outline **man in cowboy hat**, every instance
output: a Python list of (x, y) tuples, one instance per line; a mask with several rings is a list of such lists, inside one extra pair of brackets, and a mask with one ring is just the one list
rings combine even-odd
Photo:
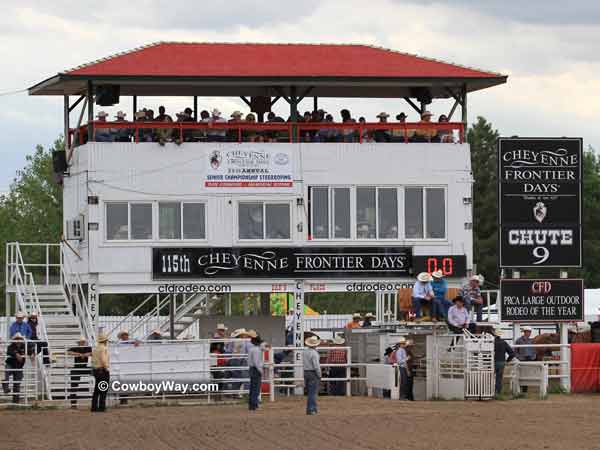
[(24, 375), (23, 370), (26, 358), (26, 350), (23, 336), (20, 332), (16, 332), (12, 337), (12, 341), (9, 345), (6, 352), (4, 380), (2, 386), (4, 393), (7, 394), (11, 392), (10, 387), (10, 379), (12, 376), (12, 403), (19, 403), (20, 399), (20, 385)]
[[(121, 128), (111, 128), (111, 132), (114, 138), (113, 140), (116, 142), (131, 142), (132, 131), (131, 129)], [(118, 123), (126, 122), (126, 113), (122, 111), (118, 111), (115, 117), (116, 120), (114, 122)]]
[[(391, 134), (389, 129), (381, 129), (375, 131), (375, 135), (374, 137), (376, 142), (391, 142)], [(379, 118), (379, 123), (386, 123), (389, 116), (389, 114), (385, 112), (381, 112), (375, 117)]]
[[(111, 129), (107, 128), (101, 128), (99, 127), (94, 129), (95, 141), (98, 142), (111, 142), (114, 140), (114, 136), (112, 134)], [(99, 111), (96, 117), (98, 122), (105, 123), (107, 122), (108, 113), (104, 111)]]
[[(497, 397), (501, 393), (503, 382), (503, 374), (506, 363), (511, 362), (516, 356), (514, 351), (506, 341), (501, 338), (502, 333), (501, 329), (498, 327), (493, 330), (494, 338), (494, 348), (495, 370), (495, 392)], [(505, 358), (507, 354), (509, 358)]]
[(410, 401), (414, 401), (414, 385), (415, 363), (415, 356), (413, 352), (413, 347), (414, 343), (412, 340), (408, 339), (405, 344), (406, 362), (406, 379), (405, 394), (405, 398)]
[(79, 388), (81, 377), (91, 374), (88, 365), (89, 358), (92, 354), (92, 348), (88, 345), (85, 336), (80, 336), (77, 346), (69, 348), (67, 351), (69, 355), (74, 357), (74, 365), (70, 372), (70, 376), (71, 384), (70, 388), (71, 408), (77, 408), (77, 392), (86, 392), (87, 388)]
[(157, 328), (152, 331), (152, 333), (148, 336), (147, 340), (150, 341), (159, 341), (164, 339), (161, 331), (159, 328)]
[(421, 113), (421, 119), (419, 124), (424, 125), (414, 131), (414, 135), (412, 141), (417, 142), (430, 142), (433, 138), (437, 136), (437, 130), (434, 128), (426, 126), (431, 123), (432, 112), (426, 110)]
[(15, 322), (12, 323), (9, 330), (9, 337), (12, 338), (17, 334), (15, 333), (20, 333), (24, 339), (30, 339), (31, 335), (31, 329), (27, 322), (24, 321), (25, 315), (23, 312), (19, 311), (15, 315)]
[(365, 319), (362, 324), (362, 326), (363, 328), (372, 326), (372, 320), (375, 319), (375, 314), (374, 316), (371, 312), (365, 314)]
[(91, 407), (91, 412), (104, 412), (106, 409), (106, 398), (108, 390), (110, 378), (110, 374), (109, 370), (110, 366), (108, 347), (107, 348), (108, 336), (102, 332), (97, 338), (97, 344), (92, 351), (92, 366), (94, 379), (95, 381)]
[(211, 124), (211, 128), (207, 131), (208, 141), (216, 141), (220, 142), (225, 140), (227, 132), (226, 129), (217, 129), (219, 123), (226, 123), (225, 119), (221, 117), (221, 112), (216, 108), (214, 108), (211, 113), (211, 116), (209, 120), (209, 124)]
[(321, 371), (319, 354), (316, 348), (320, 343), (320, 339), (316, 336), (311, 336), (305, 340), (305, 348), (302, 355), (304, 378), (304, 382), (307, 392), (307, 403), (306, 414), (309, 415), (317, 414), (317, 399), (321, 376)]
[(432, 302), (432, 321), (444, 320), (447, 316), (447, 312), (452, 303), (446, 299), (448, 288), (448, 282), (444, 279), (442, 270), (438, 270), (431, 273), (433, 281), (431, 283), (434, 294), (434, 298)]
[[(534, 347), (520, 347), (516, 349), (516, 355), (519, 361), (536, 361), (536, 353)], [(533, 340), (531, 337), (532, 332), (532, 328), (528, 326), (524, 326), (521, 328), (522, 336), (518, 338), (515, 342), (516, 345), (533, 345)]]
[[(326, 360), (328, 364), (347, 364), (347, 354), (346, 349), (342, 348), (346, 341), (342, 336), (336, 335), (332, 341), (332, 346), (335, 348), (328, 350)], [(330, 395), (342, 396), (345, 395), (345, 381), (330, 381), (328, 384), (328, 391)], [(329, 366), (328, 370), (329, 378), (345, 378), (347, 373), (346, 367), (338, 366)]]
[(482, 322), (483, 304), (483, 300), (480, 289), (481, 275), (472, 275), (470, 278), (468, 283), (461, 288), (459, 295), (462, 296), (465, 302), (465, 307), (470, 313), (473, 308), (476, 314), (476, 322)]
[(434, 293), (431, 284), (432, 278), (430, 274), (426, 272), (420, 272), (417, 277), (417, 282), (414, 284), (412, 294), (413, 307), (415, 312), (416, 319), (421, 320), (421, 310), (424, 305), (428, 309), (430, 308), (431, 302), (434, 297)]
[(346, 324), (345, 328), (349, 329), (360, 328), (360, 323), (361, 317), (360, 313), (354, 313), (352, 317), (352, 320)]
[(463, 329), (468, 329), (470, 324), (469, 312), (465, 309), (465, 301), (461, 296), (457, 296), (451, 301), (455, 304), (449, 308), (448, 313), (447, 321), (450, 331), (456, 334), (462, 334)]
[(252, 330), (247, 333), (251, 337), (248, 353), (248, 361), (250, 382), (248, 404), (250, 412), (258, 409), (259, 405), (260, 390), (264, 367), (261, 345), (263, 341), (255, 331)]

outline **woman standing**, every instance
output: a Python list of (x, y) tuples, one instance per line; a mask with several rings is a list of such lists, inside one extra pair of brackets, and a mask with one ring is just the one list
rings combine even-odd
[(109, 386), (110, 377), (109, 366), (109, 356), (107, 344), (108, 340), (108, 336), (105, 334), (100, 334), (97, 339), (98, 344), (92, 349), (92, 362), (93, 374), (95, 381), (91, 409), (92, 412), (104, 412), (106, 409), (106, 399)]

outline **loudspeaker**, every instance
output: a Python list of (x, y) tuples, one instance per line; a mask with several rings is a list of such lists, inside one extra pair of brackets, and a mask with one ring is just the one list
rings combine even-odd
[(54, 151), (52, 155), (53, 167), (54, 172), (61, 174), (67, 171), (68, 167), (66, 157), (66, 151)]
[(100, 85), (96, 87), (96, 104), (102, 106), (111, 106), (115, 104), (119, 103), (120, 91), (120, 86), (116, 85)]

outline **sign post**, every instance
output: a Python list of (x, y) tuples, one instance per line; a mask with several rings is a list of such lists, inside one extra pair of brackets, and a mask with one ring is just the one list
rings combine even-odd
[[(296, 280), (294, 288), (294, 308), (293, 343), (295, 349), (294, 354), (294, 378), (299, 379), (303, 379), (302, 355), (304, 344), (304, 280)], [(296, 395), (302, 395), (304, 390), (303, 387), (297, 387), (295, 391)]]

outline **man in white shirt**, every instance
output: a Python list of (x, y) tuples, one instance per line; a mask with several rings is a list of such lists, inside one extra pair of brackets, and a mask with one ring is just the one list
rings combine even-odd
[(209, 141), (217, 142), (221, 142), (225, 141), (227, 130), (225, 129), (218, 129), (218, 123), (226, 123), (225, 119), (221, 117), (221, 112), (215, 108), (212, 112), (209, 122), (214, 128), (208, 130), (207, 135)]
[(321, 376), (321, 371), (319, 354), (316, 348), (320, 343), (320, 339), (316, 336), (311, 336), (304, 341), (307, 348), (305, 348), (302, 355), (305, 386), (307, 390), (307, 404), (306, 415), (312, 415), (317, 414), (317, 399)]
[(469, 329), (470, 317), (469, 313), (465, 307), (465, 302), (462, 296), (456, 296), (453, 300), (454, 305), (449, 308), (448, 313), (448, 324), (450, 331), (456, 334), (462, 334), (462, 329)]

